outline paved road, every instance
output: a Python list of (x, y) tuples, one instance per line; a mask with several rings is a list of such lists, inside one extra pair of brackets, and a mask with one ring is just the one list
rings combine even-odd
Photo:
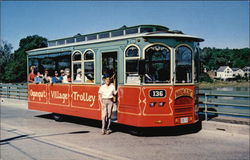
[(194, 160), (209, 159), (228, 160), (232, 159), (249, 160), (249, 136), (245, 135), (229, 133), (221, 131), (211, 131), (203, 129), (197, 132), (193, 130), (190, 131), (185, 128), (173, 128), (153, 130), (149, 130), (145, 136), (134, 136), (129, 133), (127, 127), (120, 125), (112, 125), (115, 132), (110, 135), (100, 135), (100, 129), (101, 123), (97, 121), (78, 118), (67, 117), (64, 122), (55, 122), (49, 113), (27, 110), (27, 105), (25, 101), (6, 100), (1, 103), (1, 160), (91, 160), (98, 160), (103, 159), (112, 160), (124, 160), (128, 159), (143, 160), (182, 160), (187, 159)]

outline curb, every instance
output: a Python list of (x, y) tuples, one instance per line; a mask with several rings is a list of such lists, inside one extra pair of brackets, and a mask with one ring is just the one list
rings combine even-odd
[(209, 121), (202, 121), (202, 129), (206, 130), (219, 131), (224, 131), (229, 133), (238, 134), (247, 135), (249, 136), (250, 127), (249, 125), (235, 124), (219, 122)]

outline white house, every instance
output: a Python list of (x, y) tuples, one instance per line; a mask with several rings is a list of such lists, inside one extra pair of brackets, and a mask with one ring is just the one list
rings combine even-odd
[(239, 68), (232, 68), (233, 72), (233, 76), (235, 77), (239, 75), (239, 76), (244, 77), (245, 72), (241, 69)]
[(233, 70), (228, 66), (221, 66), (216, 72), (216, 78), (224, 79), (225, 80), (229, 78), (234, 78), (233, 74)]

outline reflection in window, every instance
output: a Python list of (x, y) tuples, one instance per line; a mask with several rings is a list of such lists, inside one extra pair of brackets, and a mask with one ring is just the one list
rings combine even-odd
[(94, 53), (90, 50), (89, 50), (85, 52), (84, 57), (84, 82), (87, 83), (94, 83)]
[(152, 45), (154, 46), (148, 47), (145, 51), (145, 69), (146, 73), (144, 77), (145, 81), (145, 83), (170, 83), (170, 50), (166, 47), (162, 45)]
[(105, 38), (109, 38), (109, 32), (104, 32), (106, 33), (100, 33), (99, 36), (100, 39)]
[(78, 36), (80, 37), (76, 37), (76, 42), (80, 42), (85, 41), (85, 37), (83, 36)]
[(131, 34), (138, 33), (138, 28), (129, 28), (131, 29), (126, 29), (126, 34)]
[(118, 30), (120, 31), (114, 31), (110, 34), (112, 34), (112, 37), (121, 36), (123, 35), (123, 30)]
[(141, 33), (152, 32), (153, 32), (153, 28), (141, 28), (140, 31)]
[(139, 56), (139, 52), (137, 47), (133, 46), (129, 47), (126, 51), (125, 55), (127, 56), (125, 57), (138, 57)]
[(75, 41), (75, 39), (73, 38), (68, 38), (70, 39), (66, 39), (66, 43), (69, 44), (70, 43), (74, 43)]
[(128, 84), (140, 84), (140, 77), (138, 73), (139, 69), (139, 49), (135, 46), (130, 46), (125, 52), (125, 57), (126, 69), (125, 73), (126, 72), (125, 82)]
[(177, 47), (175, 55), (176, 58), (175, 62), (176, 60), (176, 83), (192, 83), (192, 52), (188, 47), (184, 46)]
[(63, 39), (64, 40), (59, 40), (57, 41), (57, 45), (61, 45), (65, 44), (65, 40)]
[(84, 56), (84, 60), (93, 60), (94, 56), (93, 52), (89, 50), (90, 51), (85, 52)]
[(93, 40), (97, 39), (97, 35), (95, 34), (93, 35), (89, 35), (87, 36), (87, 40)]
[(73, 61), (80, 61), (81, 59), (81, 53), (79, 52), (75, 52), (73, 56)]

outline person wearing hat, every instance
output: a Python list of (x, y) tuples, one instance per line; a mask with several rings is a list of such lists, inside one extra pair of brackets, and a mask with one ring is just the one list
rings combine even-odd
[(103, 136), (105, 134), (109, 134), (113, 131), (110, 130), (111, 118), (113, 106), (113, 96), (117, 94), (117, 92), (114, 85), (112, 83), (111, 85), (110, 77), (104, 77), (105, 80), (105, 84), (104, 84), (100, 87), (98, 92), (99, 94), (99, 100), (102, 107), (102, 128), (101, 132)]
[(68, 68), (67, 67), (64, 71), (65, 76), (64, 74), (63, 78), (62, 83), (67, 83), (71, 82), (70, 75), (70, 69)]
[(77, 74), (75, 80), (75, 81), (79, 81), (79, 83), (82, 79), (82, 73), (81, 68), (78, 68), (77, 70)]

